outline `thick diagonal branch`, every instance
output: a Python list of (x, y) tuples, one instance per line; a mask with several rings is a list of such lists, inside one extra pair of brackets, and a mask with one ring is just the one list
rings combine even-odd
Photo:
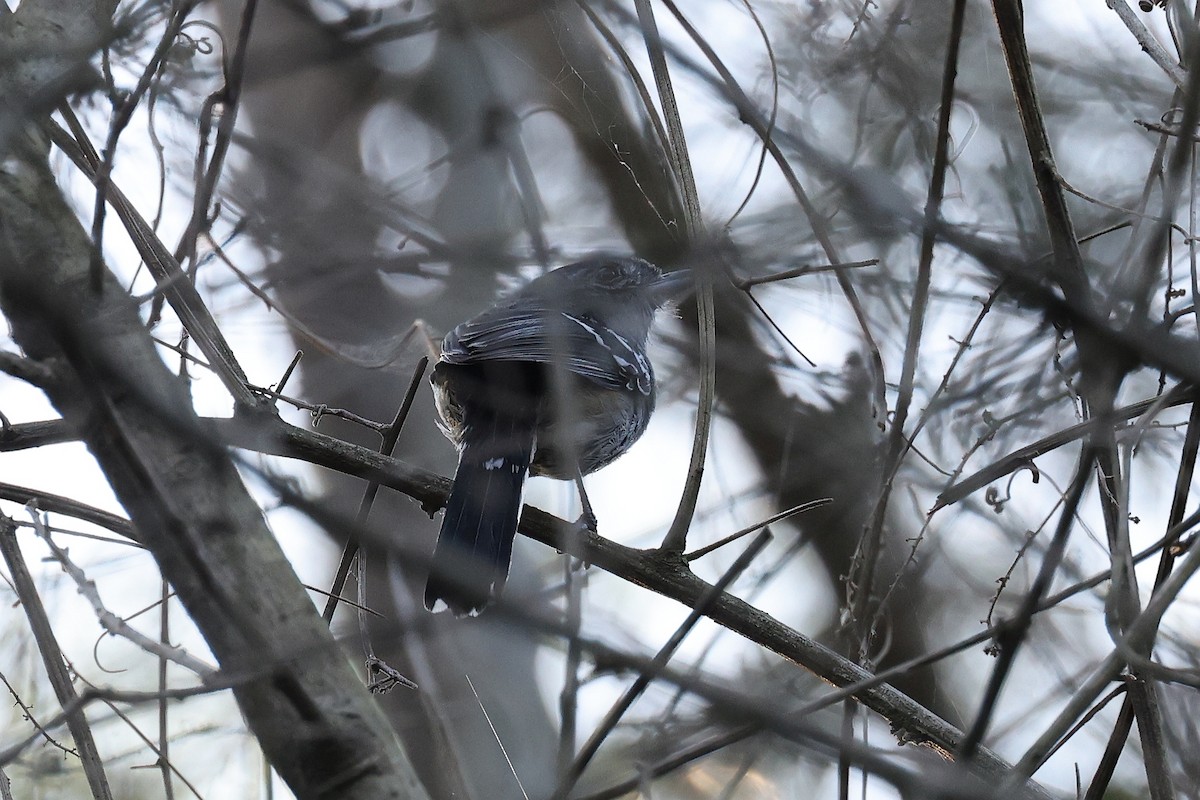
[(248, 723), (274, 766), (299, 797), (385, 798), (422, 796), (392, 732), (320, 619), (229, 459), (194, 413), (183, 385), (165, 368), (128, 295), (106, 269), (98, 292), (90, 281), (91, 244), (60, 193), (43, 154), (30, 140), (20, 139), (0, 170), (0, 308), (9, 320), (15, 339), (31, 358), (56, 364), (59, 379), (44, 388), (66, 421), (76, 426), (167, 577), (225, 671), (252, 676), (233, 690)]

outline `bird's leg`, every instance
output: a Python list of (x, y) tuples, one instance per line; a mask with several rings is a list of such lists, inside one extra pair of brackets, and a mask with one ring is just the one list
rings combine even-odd
[(577, 487), (582, 507), (582, 512), (575, 524), (582, 530), (586, 530), (594, 533), (598, 532), (598, 522), (589, 500), (583, 481), (583, 475), (579, 467), (576, 465), (574, 481)]
[[(574, 481), (578, 491), (583, 512), (574, 524), (576, 537), (585, 532), (597, 533), (598, 524), (597, 519), (585, 490), (582, 472), (577, 464), (575, 471)], [(583, 571), (591, 564), (574, 556), (570, 556), (570, 568), (574, 571)]]

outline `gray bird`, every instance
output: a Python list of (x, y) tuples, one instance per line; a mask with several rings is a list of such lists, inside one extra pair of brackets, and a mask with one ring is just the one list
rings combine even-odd
[(685, 294), (692, 281), (687, 270), (665, 274), (641, 258), (602, 256), (571, 264), (545, 274), (491, 308), (451, 330), (442, 342), (442, 355), (431, 376), (440, 428), (459, 450), (459, 460), (425, 591), (425, 607), (438, 611), (443, 603), (456, 615), (477, 614), (500, 592), (507, 578), (526, 476), (530, 473), (578, 482), (585, 513), (581, 521), (594, 529), (596, 519), (582, 490), (582, 476), (604, 467), (626, 452), (644, 432), (655, 405), (655, 379), (645, 348), (655, 311)]

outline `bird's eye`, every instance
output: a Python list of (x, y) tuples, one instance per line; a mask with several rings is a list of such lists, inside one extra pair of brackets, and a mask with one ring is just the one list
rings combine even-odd
[(624, 284), (624, 275), (619, 266), (609, 264), (604, 266), (599, 270), (598, 277), (601, 284), (610, 287), (617, 288)]

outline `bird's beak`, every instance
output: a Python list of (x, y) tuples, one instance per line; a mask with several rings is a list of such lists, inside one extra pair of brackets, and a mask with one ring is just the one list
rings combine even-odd
[(694, 291), (694, 278), (690, 269), (679, 269), (666, 274), (652, 286), (653, 295), (658, 306), (682, 300)]

